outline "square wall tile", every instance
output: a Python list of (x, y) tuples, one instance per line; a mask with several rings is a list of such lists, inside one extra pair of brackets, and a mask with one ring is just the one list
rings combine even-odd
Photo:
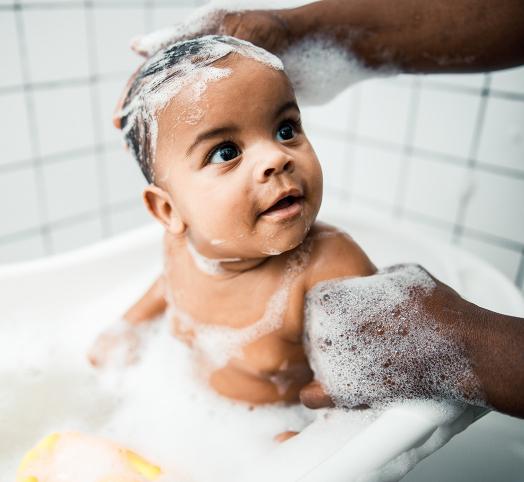
[(102, 228), (100, 218), (92, 219), (91, 220), (76, 222), (70, 225), (53, 228), (51, 231), (51, 239), (54, 253), (58, 253), (86, 246), (102, 239)]
[(16, 85), (22, 84), (22, 77), (18, 36), (15, 21), (15, 15), (13, 11), (0, 11), (0, 57), (2, 60), (2, 74), (0, 77), (0, 87)]
[(23, 16), (27, 42), (28, 59), (32, 82), (36, 82), (87, 77), (88, 73), (88, 56), (86, 32), (86, 21), (84, 9), (66, 9), (62, 10), (52, 9), (43, 9), (33, 10), (23, 10)]
[(459, 246), (473, 253), (492, 265), (503, 273), (513, 282), (517, 276), (521, 255), (520, 251), (511, 250), (499, 245), (471, 237), (466, 234), (461, 238)]
[(92, 106), (88, 85), (77, 87), (67, 87), (36, 91), (34, 97), (40, 152), (44, 156), (70, 150), (85, 148), (94, 145)]
[[(355, 196), (351, 198), (351, 202), (347, 209), (348, 215), (353, 215), (357, 214), (359, 217), (371, 219), (391, 219), (393, 214), (391, 206), (379, 202), (375, 202)], [(334, 207), (340, 211), (340, 199)], [(365, 246), (363, 246), (364, 250)]]
[(151, 224), (156, 222), (147, 211), (144, 205), (138, 201), (130, 204), (129, 208), (116, 210), (110, 212), (110, 221), (112, 234), (117, 234), (128, 230), (135, 229), (146, 224)]
[(351, 89), (347, 89), (328, 103), (321, 106), (311, 106), (305, 107), (299, 106), (301, 109), (301, 117), (307, 134), (309, 126), (317, 126), (327, 130), (332, 129), (334, 132), (347, 133), (350, 127), (350, 120), (354, 106), (354, 97)]
[(152, 21), (153, 26), (152, 30), (162, 29), (182, 22), (191, 14), (195, 11), (195, 7), (179, 6), (180, 7), (174, 6), (172, 7), (168, 6), (154, 7)]
[(439, 82), (437, 83), (446, 84), (452, 86), (473, 88), (479, 91), (482, 89), (485, 81), (485, 74), (433, 74), (431, 75), (424, 75), (422, 78), (424, 83)]
[(415, 216), (411, 217), (409, 215), (398, 220), (398, 226), (403, 229), (410, 231), (415, 231), (424, 235), (434, 241), (440, 241), (449, 244), (452, 236), (452, 225), (447, 226), (444, 224), (441, 225), (437, 224), (431, 224), (422, 220)]
[(494, 90), (498, 90), (508, 92), (524, 94), (524, 67), (516, 67), (518, 68), (507, 69), (502, 71), (492, 72), (491, 88)]
[(0, 243), (0, 263), (12, 263), (24, 261), (44, 256), (46, 254), (45, 251), (42, 238), (40, 234), (35, 234), (7, 243)]
[(0, 117), (0, 137), (2, 148), (2, 153), (0, 157), (0, 165), (14, 162), (31, 158), (32, 152), (30, 141), (30, 135), (34, 134), (30, 131), (27, 116), (24, 94), (19, 93), (8, 94), (0, 95), (0, 112), (3, 113)]
[(427, 150), (467, 158), (469, 154), (475, 127), (476, 118), (478, 114), (480, 97), (476, 95), (452, 92), (446, 92), (425, 88), (421, 89), (415, 128), (414, 145)]
[(346, 141), (331, 139), (318, 136), (312, 142), (315, 151), (320, 162), (323, 173), (324, 186), (340, 191), (344, 191), (349, 193), (351, 180), (349, 174), (350, 170), (349, 165), (349, 146)]
[(11, 234), (30, 228), (34, 228), (40, 224), (38, 204), (39, 206), (39, 200), (37, 194), (37, 187), (34, 174), (33, 169), (24, 169), (17, 171), (4, 172), (0, 176), (0, 218), (2, 222), (0, 224), (0, 236)]
[(102, 128), (102, 135), (105, 143), (118, 142), (123, 143), (121, 132), (120, 130), (114, 127), (112, 120), (116, 105), (122, 94), (126, 84), (127, 79), (123, 76), (121, 79), (104, 81), (99, 83), (97, 87), (99, 95), (99, 110), (101, 117), (99, 121)]
[(95, 40), (98, 65), (98, 72), (103, 73), (125, 72), (129, 75), (143, 62), (143, 58), (133, 52), (130, 48), (130, 41), (133, 37), (143, 34), (145, 29), (144, 8), (98, 8), (93, 11)]
[(479, 146), (478, 159), (483, 162), (495, 165), (517, 169), (524, 171), (524, 101), (509, 100), (500, 98), (490, 97), (487, 102), (486, 117), (484, 123)]
[(476, 171), (474, 181), (474, 190), (466, 211), (465, 226), (524, 244), (524, 179), (518, 179), (486, 172)]
[(85, 156), (44, 165), (44, 180), (47, 200), (48, 216), (50, 223), (94, 211), (100, 208), (99, 193), (99, 180), (95, 158), (91, 156)]
[(387, 79), (369, 81), (361, 86), (361, 94), (359, 108), (359, 116), (356, 129), (358, 134), (367, 137), (392, 142), (403, 145), (405, 140), (408, 117), (412, 93), (411, 89), (398, 83), (394, 83)]
[(137, 163), (131, 154), (122, 148), (105, 152), (104, 170), (108, 192), (108, 203), (113, 204), (135, 199), (141, 202), (142, 193), (147, 183)]
[(352, 192), (359, 196), (376, 200), (391, 205), (394, 203), (402, 159), (400, 154), (390, 152), (374, 148), (355, 145), (353, 156), (354, 164), (352, 188)]
[(418, 157), (412, 159), (407, 181), (407, 185), (404, 202), (405, 209), (426, 216), (453, 224), (462, 201), (471, 187), (471, 175), (467, 168)]

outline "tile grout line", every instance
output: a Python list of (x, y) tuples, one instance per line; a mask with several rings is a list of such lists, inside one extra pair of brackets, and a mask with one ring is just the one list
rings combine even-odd
[(469, 149), (467, 166), (468, 184), (461, 196), (460, 203), (457, 209), (454, 224), (451, 243), (457, 244), (461, 238), (464, 231), (464, 224), (468, 208), (475, 190), (475, 173), (477, 166), (477, 160), (481, 137), (483, 131), (486, 114), (487, 104), (490, 92), (491, 75), (485, 75), (484, 82), (477, 114), (475, 121), (474, 133)]
[[(361, 101), (362, 95), (361, 90), (361, 86), (354, 86), (354, 91), (350, 94), (352, 95), (347, 114), (346, 123), (347, 121), (347, 130), (344, 136), (344, 148), (346, 156), (347, 167), (346, 172), (348, 178), (347, 181), (347, 196), (348, 208), (350, 208), (354, 192), (354, 183), (355, 161), (354, 157), (355, 153), (355, 146), (352, 141), (351, 130), (355, 130), (358, 125), (360, 114)], [(353, 110), (352, 112), (351, 106), (353, 106)]]
[[(40, 145), (38, 137), (38, 128), (33, 91), (29, 88), (24, 88), (24, 94), (25, 106), (28, 119), (29, 128), (31, 132), (30, 139), (30, 144), (33, 157), (33, 174), (35, 179), (38, 202), (39, 221), (40, 231), (45, 252), (49, 254), (53, 253), (53, 245), (49, 230), (45, 227), (48, 221), (48, 214), (45, 184), (43, 174), (43, 169), (40, 152)], [(30, 84), (30, 78), (31, 78), (29, 66), (27, 41), (25, 27), (21, 8), (19, 8), (19, 2), (15, 0), (15, 18), (18, 42), (19, 42), (21, 70), (24, 84)]]
[(85, 0), (84, 5), (85, 23), (86, 27), (87, 55), (89, 74), (91, 80), (89, 87), (93, 130), (95, 143), (94, 149), (96, 164), (97, 177), (99, 186), (98, 195), (98, 205), (99, 215), (102, 233), (102, 237), (106, 237), (111, 234), (112, 230), (109, 214), (105, 208), (108, 201), (108, 189), (107, 176), (105, 165), (107, 158), (103, 142), (103, 134), (101, 129), (102, 121), (102, 114), (100, 108), (100, 101), (99, 82), (97, 81), (98, 67), (97, 47), (95, 42), (96, 28), (92, 0)]
[(421, 89), (421, 80), (417, 77), (413, 79), (412, 91), (406, 125), (406, 130), (401, 152), (402, 156), (402, 160), (399, 170), (399, 175), (394, 197), (392, 209), (393, 217), (400, 219), (403, 217), (405, 209), (404, 203), (405, 201), (405, 195), (408, 183), (408, 178), (411, 168), (412, 160), (414, 149), (413, 144), (415, 136), (415, 128), (417, 120)]
[[(94, 210), (92, 211), (87, 211), (54, 221), (48, 223), (46, 227), (50, 230), (73, 226), (99, 217), (99, 210)], [(40, 227), (33, 227), (5, 235), (0, 236), (0, 245), (19, 241), (30, 237), (40, 233)], [(114, 212), (124, 212), (143, 206), (138, 198), (131, 198), (126, 200), (117, 202), (108, 206)]]
[(519, 287), (523, 289), (524, 289), (524, 247), (521, 252), (521, 256), (519, 265), (515, 279), (515, 284)]

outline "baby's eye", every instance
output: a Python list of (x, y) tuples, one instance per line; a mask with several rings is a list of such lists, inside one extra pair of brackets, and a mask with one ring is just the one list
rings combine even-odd
[(214, 150), (209, 157), (209, 161), (207, 161), (211, 164), (216, 164), (232, 160), (240, 155), (240, 152), (237, 146), (233, 144), (223, 144)]
[(292, 139), (295, 135), (295, 131), (293, 125), (289, 122), (284, 122), (279, 128), (277, 132), (277, 139), (281, 141), (284, 141)]

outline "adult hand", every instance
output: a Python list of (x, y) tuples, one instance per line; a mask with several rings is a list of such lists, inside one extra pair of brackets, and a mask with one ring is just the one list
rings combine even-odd
[(351, 407), (380, 405), (396, 400), (417, 398), (422, 399), (455, 400), (491, 408), (524, 418), (524, 320), (491, 312), (466, 301), (456, 292), (416, 265), (400, 265), (383, 270), (369, 277), (322, 282), (307, 294), (306, 307), (306, 334), (308, 354), (317, 381), (303, 389), (301, 399), (308, 406), (315, 408), (332, 405)]
[(148, 57), (161, 48), (171, 43), (211, 34), (233, 36), (250, 42), (274, 53), (282, 52), (288, 47), (292, 39), (292, 35), (286, 16), (287, 10), (263, 10), (229, 11), (221, 9), (213, 9), (205, 8), (199, 10), (183, 23), (134, 39), (131, 45), (132, 49), (143, 56)]
[[(184, 23), (142, 37), (133, 41), (133, 49), (147, 57), (170, 42), (211, 34), (233, 35), (279, 54), (296, 41), (306, 38), (323, 38), (345, 50), (348, 55), (346, 69), (355, 68), (351, 61), (355, 60), (365, 67), (393, 72), (428, 73), (479, 72), (506, 68), (524, 64), (524, 2), (520, 0), (504, 0), (494, 9), (492, 0), (441, 0), (437, 2), (415, 2), (407, 0), (369, 0), (365, 2), (349, 0), (323, 0), (288, 9), (266, 10), (227, 11), (210, 5), (199, 10)], [(348, 77), (349, 83), (354, 81), (354, 77)], [(340, 75), (343, 66), (335, 75)], [(303, 51), (295, 54), (303, 56)]]

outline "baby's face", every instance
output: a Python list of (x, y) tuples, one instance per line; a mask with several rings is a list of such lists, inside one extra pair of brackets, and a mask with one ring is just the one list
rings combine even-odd
[(172, 204), (169, 209), (178, 233), (184, 232), (200, 253), (211, 258), (258, 258), (292, 249), (303, 241), (320, 208), (322, 193), (322, 172), (316, 155), (301, 127), (300, 116), (293, 90), (286, 75), (259, 62), (236, 55), (230, 57), (224, 65), (232, 70), (231, 75), (208, 83), (204, 92), (195, 100), (194, 89), (187, 87), (158, 114), (158, 134), (154, 168), (158, 186), (164, 191)]

